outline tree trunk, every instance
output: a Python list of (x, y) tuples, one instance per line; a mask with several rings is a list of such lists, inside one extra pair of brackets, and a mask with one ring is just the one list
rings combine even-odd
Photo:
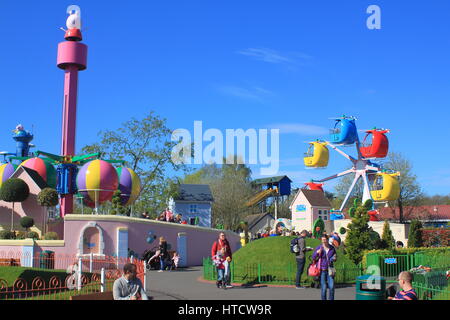
[(14, 202), (12, 202), (12, 206), (11, 221), (11, 231), (13, 231), (13, 223), (14, 209)]
[(399, 222), (402, 223), (403, 223), (403, 207), (402, 202), (399, 198), (398, 202), (399, 214)]

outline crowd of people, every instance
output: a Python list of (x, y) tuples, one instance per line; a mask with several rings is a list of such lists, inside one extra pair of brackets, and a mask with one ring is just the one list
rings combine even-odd
[[(171, 208), (167, 208), (159, 214), (155, 219), (157, 221), (163, 221), (172, 223), (187, 224), (188, 224), (187, 221), (183, 219), (181, 214), (175, 214), (169, 209)], [(142, 212), (142, 218), (148, 219), (152, 219), (146, 210), (143, 214)]]
[[(308, 276), (314, 277), (315, 281), (320, 282), (321, 296), (321, 300), (334, 300), (335, 292), (335, 280), (336, 270), (333, 265), (337, 260), (336, 248), (333, 245), (333, 234), (330, 236), (325, 233), (320, 237), (321, 243), (314, 249), (306, 246), (306, 238), (310, 235), (307, 230), (303, 230), (299, 233), (294, 233), (297, 237), (291, 241), (291, 252), (295, 253), (297, 262), (296, 283), (296, 289), (307, 289), (301, 286), (300, 280), (303, 273), (306, 262), (306, 251), (313, 251), (310, 264), (307, 271)], [(224, 289), (233, 288), (231, 281), (231, 270), (230, 266), (232, 259), (232, 250), (224, 232), (220, 232), (218, 239), (213, 244), (211, 250), (211, 257), (217, 271), (217, 276), (216, 287)], [(115, 281), (113, 289), (113, 295), (115, 300), (145, 300), (149, 299), (144, 290), (141, 282), (136, 276), (136, 265), (129, 263), (123, 267), (123, 276)], [(388, 300), (417, 300), (417, 295), (412, 285), (413, 276), (411, 272), (404, 271), (399, 274), (398, 279), (398, 284), (391, 286), (387, 289), (386, 295)], [(168, 249), (165, 237), (160, 237), (158, 250), (149, 260), (149, 262), (156, 258), (160, 259), (160, 273), (167, 268), (169, 263), (178, 268), (179, 255), (175, 252), (171, 258)]]

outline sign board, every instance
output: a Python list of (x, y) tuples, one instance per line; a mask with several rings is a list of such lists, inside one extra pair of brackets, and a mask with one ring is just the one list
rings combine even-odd
[(385, 264), (395, 264), (397, 263), (397, 259), (395, 258), (385, 258)]

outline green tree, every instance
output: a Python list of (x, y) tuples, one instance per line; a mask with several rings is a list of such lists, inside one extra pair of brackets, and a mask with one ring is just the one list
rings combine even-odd
[(20, 221), (21, 226), (26, 229), (27, 232), (30, 230), (28, 229), (34, 226), (34, 219), (30, 217), (26, 216), (25, 216), (21, 218)]
[(11, 232), (14, 228), (14, 206), (15, 202), (21, 202), (25, 201), (28, 197), (30, 192), (28, 185), (21, 179), (15, 178), (11, 178), (4, 182), (0, 190), (0, 199), (6, 202), (12, 202), (11, 221)]
[(387, 160), (383, 165), (385, 168), (400, 172), (399, 182), (400, 188), (400, 197), (395, 201), (391, 201), (388, 203), (394, 214), (395, 214), (395, 208), (398, 208), (399, 212), (398, 220), (403, 224), (405, 215), (407, 215), (411, 212), (405, 212), (405, 207), (409, 207), (412, 211), (412, 207), (420, 205), (424, 196), (421, 190), (421, 188), (417, 180), (417, 176), (412, 172), (412, 165), (409, 160), (404, 157), (401, 153), (390, 152), (388, 155)]
[(128, 212), (127, 208), (122, 205), (121, 195), (121, 191), (120, 190), (116, 190), (114, 193), (112, 198), (111, 201), (112, 210), (110, 211), (112, 215), (124, 215)]
[(364, 250), (369, 250), (374, 249), (376, 239), (374, 239), (373, 230), (368, 226), (369, 218), (367, 206), (360, 205), (355, 209), (354, 216), (351, 223), (347, 227), (347, 236), (345, 242), (345, 251), (348, 256), (355, 264), (359, 264), (362, 260)]
[(234, 164), (228, 164), (224, 160), (224, 164), (219, 166), (215, 164), (211, 164), (205, 165), (197, 171), (184, 177), (180, 182), (182, 183), (205, 184), (209, 184), (214, 200), (212, 207), (212, 226), (222, 225), (225, 230), (236, 230), (243, 218), (249, 214), (251, 209), (246, 206), (246, 201), (256, 192), (252, 189), (251, 182), (251, 171), (245, 164), (239, 164), (239, 159), (234, 156)]
[(391, 231), (389, 222), (386, 219), (384, 222), (382, 235), (381, 240), (381, 246), (384, 250), (386, 248), (391, 248), (395, 247), (395, 240)]
[(47, 227), (48, 207), (54, 207), (58, 205), (59, 199), (57, 191), (52, 188), (49, 187), (42, 189), (39, 193), (37, 197), (37, 201), (39, 205), (43, 208), (43, 219), (42, 226), (43, 224), (42, 230), (42, 234), (45, 234), (47, 230), (46, 231)]
[(86, 146), (81, 150), (85, 153), (101, 152), (104, 159), (115, 159), (125, 161), (125, 165), (135, 171), (141, 180), (142, 190), (140, 196), (134, 205), (134, 212), (141, 211), (146, 211), (154, 215), (165, 207), (170, 197), (168, 185), (171, 178), (166, 175), (170, 171), (176, 172), (180, 171), (187, 172), (188, 170), (184, 164), (177, 164), (173, 163), (171, 158), (172, 150), (177, 143), (170, 140), (172, 131), (166, 126), (166, 120), (150, 112), (144, 119), (132, 119), (122, 124), (120, 128), (113, 130), (100, 131), (98, 134), (100, 141), (96, 143)]
[(418, 220), (412, 220), (409, 231), (408, 236), (408, 247), (422, 247), (423, 245), (423, 238), (422, 231), (423, 227), (421, 222)]

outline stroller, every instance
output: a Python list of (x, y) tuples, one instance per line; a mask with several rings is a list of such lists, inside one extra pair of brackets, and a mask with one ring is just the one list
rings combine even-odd
[(159, 257), (155, 257), (150, 263), (150, 259), (155, 255), (159, 248), (157, 247), (153, 247), (153, 248), (145, 250), (143, 254), (143, 260), (146, 261), (146, 268), (149, 270), (159, 270), (160, 266), (160, 259)]

